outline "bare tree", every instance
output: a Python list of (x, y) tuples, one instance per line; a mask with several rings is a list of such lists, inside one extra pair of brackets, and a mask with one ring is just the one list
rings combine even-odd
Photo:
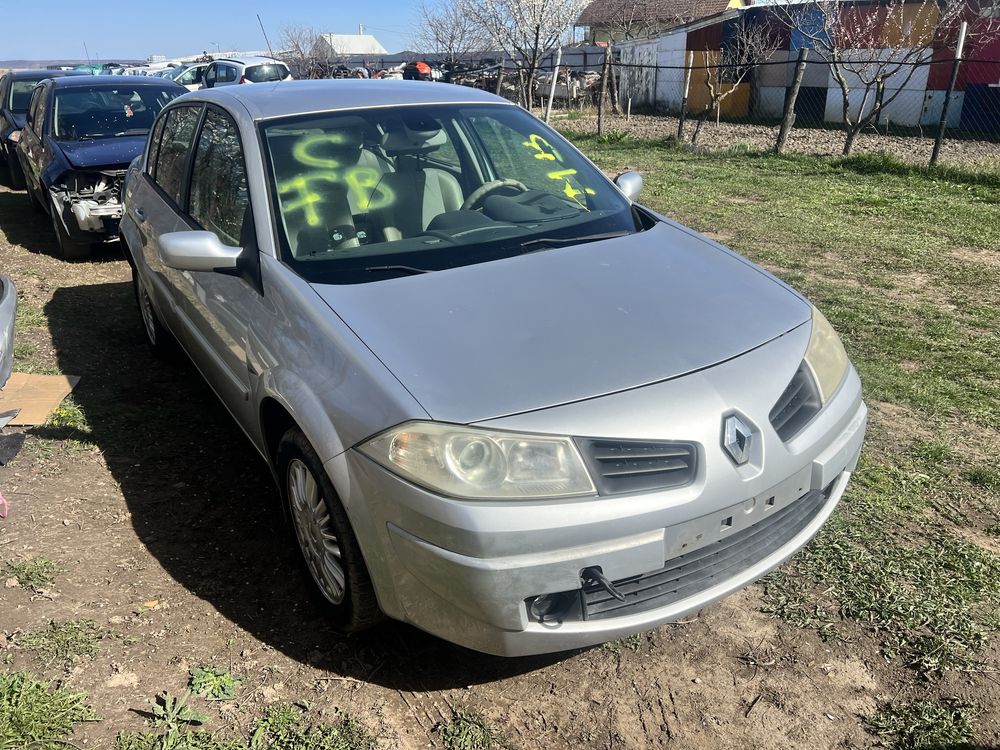
[(919, 68), (931, 62), (934, 46), (953, 46), (961, 21), (967, 21), (972, 35), (981, 40), (993, 38), (1000, 32), (1000, 0), (886, 0), (872, 5), (822, 0), (780, 0), (773, 9), (780, 21), (806, 39), (813, 52), (827, 65), (840, 90), (843, 111), (842, 122), (845, 132), (843, 155), (851, 155), (859, 132), (878, 122), (881, 115), (902, 93)]
[(491, 36), (473, 16), (465, 11), (463, 0), (439, 0), (434, 6), (422, 1), (419, 10), (418, 28), (413, 37), (414, 48), (421, 52), (432, 52), (442, 55), (451, 65), (463, 57), (489, 50), (492, 42)]
[(321, 34), (316, 28), (305, 26), (285, 26), (281, 32), (281, 45), (285, 51), (285, 61), (294, 68), (296, 77), (301, 79), (308, 78), (325, 78), (325, 67), (316, 52), (315, 46)]
[(518, 79), (521, 83), (523, 100), (529, 108), (533, 99), (536, 75), (541, 60), (559, 44), (563, 34), (578, 18), (587, 0), (463, 0), (462, 9), (485, 29), (499, 48), (503, 50), (518, 69)]
[(755, 68), (769, 59), (780, 46), (780, 39), (769, 24), (754, 23), (744, 14), (736, 24), (733, 34), (728, 38), (721, 51), (706, 51), (704, 77), (705, 84), (709, 92), (709, 100), (700, 116), (692, 137), (692, 143), (696, 143), (704, 123), (711, 113), (715, 112), (717, 123), (720, 116), (722, 102), (737, 90), (740, 85), (745, 82)]

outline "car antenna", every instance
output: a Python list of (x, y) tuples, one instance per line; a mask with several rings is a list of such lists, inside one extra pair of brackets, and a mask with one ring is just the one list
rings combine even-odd
[(256, 16), (266, 43), (271, 58), (275, 59), (272, 49), (265, 30), (261, 20), (259, 12)]

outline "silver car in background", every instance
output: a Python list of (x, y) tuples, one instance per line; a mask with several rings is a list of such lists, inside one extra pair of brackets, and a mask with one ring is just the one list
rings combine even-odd
[(129, 169), (121, 228), (142, 321), (154, 351), (180, 344), (273, 470), (316, 597), (341, 630), (363, 629), (387, 615), (481, 652), (519, 656), (586, 646), (672, 622), (750, 584), (800, 549), (831, 515), (856, 465), (867, 423), (860, 382), (835, 332), (820, 312), (794, 290), (734, 253), (636, 203), (642, 178), (629, 172), (611, 182), (567, 141), (519, 107), (473, 88), (392, 81), (314, 81), (197, 92), (170, 103), (157, 120), (144, 156)]
[(12, 370), (17, 298), (15, 286), (8, 276), (0, 275), (0, 388), (3, 388), (10, 376)]

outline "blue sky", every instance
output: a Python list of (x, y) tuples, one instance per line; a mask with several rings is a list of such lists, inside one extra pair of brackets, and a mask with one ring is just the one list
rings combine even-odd
[[(380, 0), (376, 2), (334, 2), (318, 0), (261, 0), (256, 4), (240, 0), (101, 0), (88, 2), (59, 0), (44, 4), (44, 22), (27, 24), (18, 29), (10, 16), (0, 56), (5, 59), (55, 59), (85, 57), (84, 41), (92, 57), (142, 59), (150, 55), (181, 56), (216, 50), (216, 42), (222, 50), (253, 50), (266, 48), (255, 14), (259, 12), (273, 47), (279, 47), (282, 28), (292, 25), (307, 26), (334, 33), (357, 33), (359, 22), (392, 53), (408, 48), (417, 5), (414, 0)], [(1, 6), (12, 0), (0, 0)]]

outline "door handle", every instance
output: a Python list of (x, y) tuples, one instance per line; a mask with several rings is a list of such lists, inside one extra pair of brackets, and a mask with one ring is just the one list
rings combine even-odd
[(135, 216), (139, 219), (143, 221), (145, 220), (145, 215), (143, 209), (140, 207), (134, 207), (133, 212)]

